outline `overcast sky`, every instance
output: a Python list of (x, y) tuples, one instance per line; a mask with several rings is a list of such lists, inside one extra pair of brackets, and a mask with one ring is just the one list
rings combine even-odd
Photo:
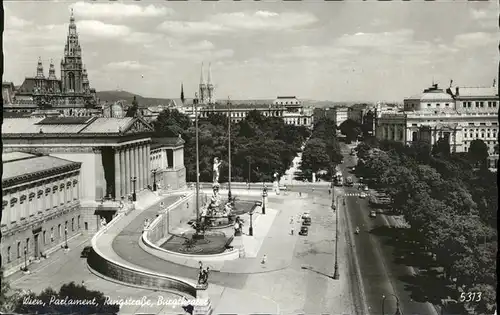
[(434, 81), (448, 87), (451, 78), (459, 86), (490, 86), (498, 72), (498, 1), (478, 2), (448, 1), (440, 3), (411, 1), (384, 3), (352, 1), (336, 2), (311, 1), (295, 2), (232, 1), (210, 2), (165, 2), (153, 1), (115, 2), (23, 1), (3, 1), (5, 11), (4, 54), (4, 81), (12, 81), (18, 86), (26, 76), (35, 76), (38, 57), (42, 58), (47, 76), (50, 58), (54, 60), (58, 77), (69, 22), (70, 8), (73, 8), (91, 86), (99, 91), (120, 89), (150, 97), (179, 98), (181, 81), (187, 98), (192, 97), (199, 83), (201, 63), (212, 62), (212, 76), (218, 98), (247, 99), (273, 98), (279, 95), (295, 95), (299, 98), (338, 101), (354, 101), (401, 100), (428, 87)]

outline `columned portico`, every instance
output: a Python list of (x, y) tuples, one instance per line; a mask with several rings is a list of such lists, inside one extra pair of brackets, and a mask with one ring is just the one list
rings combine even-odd
[(121, 170), (120, 163), (120, 150), (117, 148), (114, 153), (114, 159), (115, 179), (115, 197), (116, 201), (121, 199), (121, 194), (122, 190), (121, 185), (122, 187), (121, 179), (121, 175), (120, 168)]

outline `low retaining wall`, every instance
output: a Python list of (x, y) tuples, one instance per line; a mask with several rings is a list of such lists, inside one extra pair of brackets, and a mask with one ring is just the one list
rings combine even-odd
[[(169, 251), (158, 246), (157, 243), (162, 239), (167, 239), (169, 234), (167, 230), (172, 226), (172, 214), (178, 214), (183, 212), (178, 209), (184, 209), (189, 202), (194, 205), (195, 199), (194, 193), (192, 195), (185, 199), (179, 201), (173, 204), (163, 211), (163, 213), (152, 222), (147, 230), (144, 231), (139, 242), (141, 248), (152, 255), (170, 262), (194, 268), (199, 268), (199, 261), (207, 263), (216, 271), (219, 267), (217, 265), (227, 260), (234, 260), (240, 257), (238, 248), (218, 254), (207, 255), (185, 254)], [(200, 195), (200, 199), (203, 200), (204, 196)], [(214, 265), (209, 263), (219, 263)], [(175, 219), (174, 223), (178, 223)]]
[(124, 217), (123, 212), (116, 217), (105, 227), (98, 231), (91, 240), (93, 251), (90, 253), (87, 261), (89, 266), (96, 271), (108, 277), (125, 283), (159, 289), (174, 290), (191, 296), (196, 298), (196, 288), (195, 284), (172, 276), (147, 271), (123, 264), (108, 257), (101, 252), (97, 246), (100, 237), (112, 227), (117, 222)]

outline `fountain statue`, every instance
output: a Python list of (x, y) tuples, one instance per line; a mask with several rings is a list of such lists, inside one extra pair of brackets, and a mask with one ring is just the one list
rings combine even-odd
[(219, 179), (220, 171), (219, 169), (222, 162), (218, 157), (216, 157), (214, 158), (213, 171), (213, 185), (219, 185)]

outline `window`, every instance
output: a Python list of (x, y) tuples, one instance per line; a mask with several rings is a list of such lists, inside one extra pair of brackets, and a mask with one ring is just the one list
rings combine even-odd
[(18, 242), (17, 245), (17, 258), (20, 258), (21, 256), (21, 242)]
[(480, 123), (481, 126), (485, 126), (487, 124), (485, 123)]
[(485, 134), (483, 133), (482, 132), (481, 137), (484, 138)]
[(490, 133), (487, 133), (487, 137), (490, 138)]
[(479, 102), (476, 101), (475, 103), (475, 107), (478, 108), (479, 106)]
[(438, 103), (437, 102), (436, 107), (439, 107), (441, 105)]
[(479, 134), (477, 132), (476, 134), (476, 138), (479, 138)]
[(464, 138), (467, 138), (467, 133), (464, 133)]
[(496, 102), (492, 102), (492, 106), (495, 107), (497, 106), (497, 102), (495, 101)]
[(43, 231), (43, 242), (45, 246), (47, 244), (46, 231)]
[(80, 221), (81, 217), (82, 216), (78, 215), (77, 220), (77, 229), (80, 229), (80, 223), (81, 219)]
[(471, 126), (474, 126), (474, 123), (470, 123), (467, 125)]
[(449, 107), (449, 103), (446, 103), (445, 106), (448, 107)]
[(431, 107), (431, 104), (427, 104), (427, 107)]
[(472, 138), (473, 137), (473, 133), (470, 133), (470, 138)]
[(466, 104), (468, 103), (464, 102), (462, 104), (464, 108), (468, 105)]
[(73, 232), (74, 230), (74, 218), (72, 218), (71, 221), (71, 228)]
[(7, 263), (10, 263), (11, 261), (11, 246), (8, 246), (7, 251)]
[(467, 152), (468, 150), (468, 148), (466, 147), (464, 147), (464, 151)]
[(50, 234), (50, 238), (51, 244), (54, 240), (54, 227), (51, 227)]

